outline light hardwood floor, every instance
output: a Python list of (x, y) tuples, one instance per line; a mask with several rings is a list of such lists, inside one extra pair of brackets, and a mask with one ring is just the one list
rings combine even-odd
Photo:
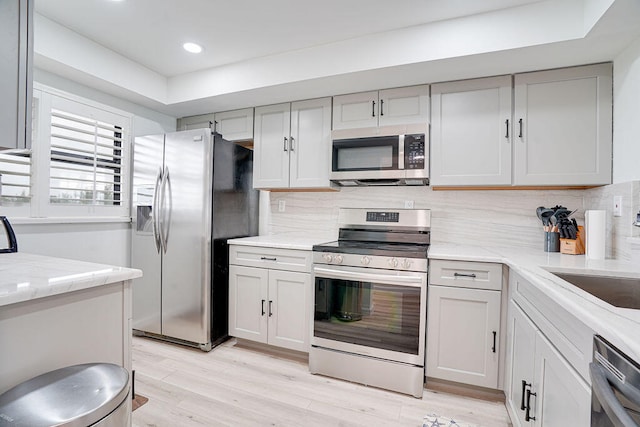
[(133, 413), (133, 426), (183, 427), (196, 426), (246, 426), (261, 425), (286, 426), (422, 426), (423, 417), (430, 413), (438, 413), (475, 426), (510, 426), (504, 403), (491, 402), (425, 390), (422, 399), (330, 378), (309, 374), (306, 359), (292, 355), (275, 354), (264, 349), (258, 349), (230, 340), (208, 353), (147, 338), (133, 337), (133, 367), (136, 372), (136, 392), (149, 398), (148, 402)]

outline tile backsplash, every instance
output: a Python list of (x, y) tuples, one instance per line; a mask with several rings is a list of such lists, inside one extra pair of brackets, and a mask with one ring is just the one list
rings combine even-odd
[[(543, 250), (543, 230), (535, 212), (538, 206), (553, 207), (559, 203), (571, 210), (579, 209), (575, 216), (579, 224), (584, 225), (584, 213), (586, 209), (604, 209), (608, 211), (607, 257), (631, 260), (635, 256), (633, 247), (640, 247), (634, 239), (640, 237), (640, 228), (632, 226), (631, 221), (640, 206), (640, 180), (586, 190), (493, 190), (437, 191), (429, 187), (378, 187), (344, 188), (337, 192), (263, 192), (263, 196), (271, 200), (261, 201), (264, 226), (262, 230), (263, 234), (274, 234), (294, 232), (326, 233), (337, 237), (339, 207), (352, 207), (395, 209), (403, 209), (406, 202), (413, 202), (414, 208), (432, 210), (432, 243), (470, 244), (491, 246), (522, 247)], [(613, 195), (623, 196), (623, 217), (613, 217)], [(284, 212), (278, 212), (282, 201), (284, 201)]]

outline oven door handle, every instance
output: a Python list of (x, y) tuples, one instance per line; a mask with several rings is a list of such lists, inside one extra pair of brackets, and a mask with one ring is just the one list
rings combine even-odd
[(614, 394), (608, 381), (603, 367), (593, 361), (589, 366), (590, 375), (592, 382), (592, 390), (603, 409), (615, 427), (638, 427), (638, 425), (630, 416)]
[(385, 274), (365, 273), (323, 268), (315, 266), (313, 270), (315, 275), (324, 278), (330, 278), (348, 280), (373, 282), (378, 283), (396, 285), (402, 285), (414, 287), (421, 287), (423, 283), (423, 277), (414, 275), (408, 275), (402, 276), (390, 274)]

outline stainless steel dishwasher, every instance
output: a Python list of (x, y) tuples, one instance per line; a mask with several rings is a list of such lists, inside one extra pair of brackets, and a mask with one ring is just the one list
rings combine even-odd
[(590, 366), (590, 373), (592, 385), (591, 427), (640, 427), (640, 365), (628, 357), (597, 334), (594, 338), (594, 359)]

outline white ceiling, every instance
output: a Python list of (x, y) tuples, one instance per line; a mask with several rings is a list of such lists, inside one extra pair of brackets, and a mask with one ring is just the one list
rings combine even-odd
[[(287, 0), (36, 0), (36, 12), (99, 44), (112, 50), (164, 76), (168, 77), (261, 57), (287, 52), (431, 22), (478, 14), (537, 2), (542, 0)], [(196, 42), (204, 47), (204, 52), (198, 55), (189, 54), (182, 49), (182, 44), (187, 41)]]
[[(169, 115), (177, 117), (360, 91), (569, 66), (613, 60), (623, 49), (640, 36), (640, 0), (123, 0), (36, 0), (34, 55), (36, 68)], [(186, 40), (203, 44), (205, 51), (199, 55), (188, 54), (181, 47)]]

